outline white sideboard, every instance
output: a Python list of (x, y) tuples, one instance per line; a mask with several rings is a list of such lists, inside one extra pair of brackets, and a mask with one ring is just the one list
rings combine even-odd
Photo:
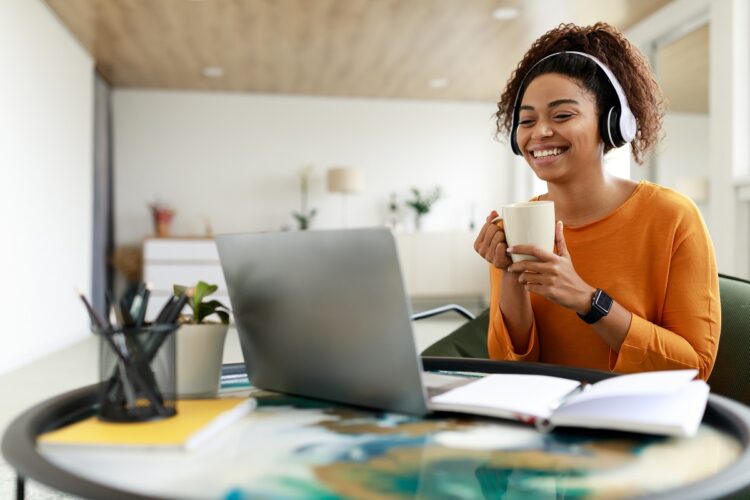
[(172, 294), (174, 284), (191, 286), (200, 281), (218, 285), (219, 289), (212, 297), (229, 306), (229, 300), (216, 246), (213, 239), (150, 238), (145, 241), (143, 249), (144, 281), (153, 285), (146, 318), (151, 321)]
[(486, 302), (489, 296), (489, 279), (487, 263), (474, 252), (473, 245), (476, 235), (468, 231), (396, 233), (396, 240), (407, 292), (412, 298), (434, 298), (457, 299), (462, 297), (482, 299)]
[[(467, 300), (486, 303), (489, 295), (488, 265), (473, 251), (474, 234), (467, 231), (443, 232), (394, 233), (407, 292), (412, 299), (433, 299), (438, 302)], [(200, 280), (218, 285), (219, 289), (213, 297), (229, 305), (225, 280), (221, 269), (217, 249), (212, 239), (169, 239), (152, 238), (144, 241), (144, 281), (154, 284), (147, 319), (152, 319), (170, 296), (173, 284), (192, 285)]]

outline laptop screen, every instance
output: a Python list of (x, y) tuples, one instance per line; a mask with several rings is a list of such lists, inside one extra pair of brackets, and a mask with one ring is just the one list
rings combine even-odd
[(380, 409), (421, 415), (427, 412), (424, 391), (420, 379), (421, 368), (411, 327), (409, 304), (406, 296), (394, 238), (388, 228), (238, 234), (217, 236), (216, 241), (248, 373), (254, 387)]

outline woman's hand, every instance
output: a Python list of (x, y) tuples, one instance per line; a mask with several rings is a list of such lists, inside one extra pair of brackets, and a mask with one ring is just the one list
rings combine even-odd
[(559, 255), (528, 245), (515, 245), (509, 249), (509, 253), (535, 256), (539, 261), (524, 260), (510, 265), (507, 271), (518, 274), (518, 281), (523, 284), (526, 290), (540, 295), (553, 302), (582, 314), (586, 314), (591, 309), (591, 301), (595, 290), (580, 278), (573, 266), (564, 239), (562, 222), (557, 222), (555, 229), (555, 243)]
[(499, 216), (497, 212), (493, 210), (486, 219), (486, 221), (474, 243), (474, 248), (477, 253), (490, 263), (499, 268), (504, 270), (508, 268), (512, 261), (507, 253), (507, 245), (502, 220), (492, 222)]

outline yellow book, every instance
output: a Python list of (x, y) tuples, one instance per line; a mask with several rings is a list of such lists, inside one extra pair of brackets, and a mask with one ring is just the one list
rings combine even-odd
[(88, 447), (157, 448), (177, 448), (190, 449), (197, 446), (254, 409), (257, 402), (251, 398), (220, 398), (218, 399), (180, 400), (176, 401), (177, 415), (169, 418), (153, 421), (133, 423), (114, 423), (101, 421), (94, 416), (39, 436), (38, 443), (43, 446), (55, 446), (59, 445)]

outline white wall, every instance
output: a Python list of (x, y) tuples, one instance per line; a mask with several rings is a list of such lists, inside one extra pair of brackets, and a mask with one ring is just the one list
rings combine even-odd
[(74, 292), (76, 285), (87, 292), (91, 279), (91, 253), (93, 65), (89, 57), (41, 0), (1, 0), (0, 6), (0, 169), (2, 176), (0, 187), (0, 233), (2, 237), (0, 260), (3, 284), (0, 288), (0, 374), (89, 335), (88, 324), (83, 308)]
[(750, 207), (747, 202), (739, 200), (736, 193), (736, 183), (750, 174), (750, 162), (748, 150), (748, 139), (750, 135), (750, 46), (749, 40), (750, 6), (746, 0), (711, 0), (710, 5), (710, 68), (709, 83), (711, 186), (709, 227), (716, 249), (719, 272), (750, 278), (750, 263), (748, 257), (750, 250), (748, 231), (750, 224)]
[[(319, 209), (314, 228), (342, 227), (342, 196), (325, 191), (325, 169), (332, 165), (351, 165), (365, 170), (365, 193), (348, 197), (349, 227), (383, 224), (389, 194), (396, 191), (402, 200), (412, 185), (423, 189), (440, 184), (446, 195), (424, 222), (425, 230), (468, 229), (472, 203), (478, 228), (491, 208), (499, 207), (507, 198), (506, 167), (509, 161), (506, 146), (493, 140), (495, 103), (447, 103), (368, 99), (321, 98), (222, 93), (131, 90), (114, 91), (115, 197), (116, 243), (137, 242), (153, 232), (147, 205), (157, 199), (175, 207), (174, 232), (179, 235), (202, 235), (205, 219), (209, 219), (215, 233), (235, 231), (275, 230), (285, 225), (296, 227), (290, 213), (299, 208), (298, 172), (306, 165), (314, 166), (310, 205)], [(404, 209), (404, 222), (411, 224), (411, 210)]]
[[(663, 126), (664, 138), (658, 147), (658, 164), (656, 176), (657, 183), (679, 190), (684, 186), (684, 180), (710, 178), (711, 168), (709, 150), (709, 114), (670, 112), (665, 115)], [(708, 215), (708, 202), (698, 202), (706, 222), (710, 219)]]

